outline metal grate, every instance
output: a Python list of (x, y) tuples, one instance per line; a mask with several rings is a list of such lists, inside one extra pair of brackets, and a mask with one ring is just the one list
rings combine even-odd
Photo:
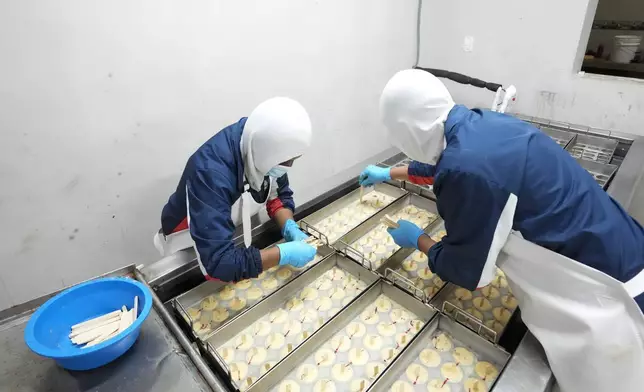
[(584, 143), (577, 142), (571, 149), (570, 153), (573, 157), (587, 160), (606, 164), (609, 163), (612, 157), (613, 151), (612, 149), (605, 148), (599, 147)]
[(589, 170), (587, 170), (594, 178), (601, 187), (604, 188), (608, 182), (610, 178), (610, 176), (601, 173), (597, 173)]
[(567, 139), (562, 139), (554, 137), (551, 136), (552, 139), (559, 145), (563, 148), (566, 146), (569, 140)]

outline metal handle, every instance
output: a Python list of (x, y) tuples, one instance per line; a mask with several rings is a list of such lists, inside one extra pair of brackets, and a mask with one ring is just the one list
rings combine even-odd
[(222, 368), (226, 373), (231, 381), (232, 381), (232, 375), (230, 370), (226, 363), (216, 350), (213, 348), (210, 342), (206, 342), (205, 341), (207, 350), (212, 354), (215, 360)]
[[(172, 300), (172, 302), (176, 310), (183, 314), (185, 318), (187, 318), (191, 328), (193, 327), (195, 320), (192, 320), (192, 319), (189, 314), (179, 301), (176, 298)], [(193, 329), (193, 333), (194, 335), (194, 331)]]
[[(423, 302), (427, 302), (427, 298), (426, 294), (423, 290), (419, 288), (408, 278), (403, 276), (398, 272), (390, 268), (386, 268), (385, 273), (385, 279), (389, 278), (394, 285), (397, 285), (396, 280), (399, 280), (407, 284), (410, 291), (412, 291), (412, 295), (416, 296), (419, 299)], [(420, 296), (415, 293), (421, 292)], [(388, 276), (393, 274), (393, 278)]]
[[(449, 314), (453, 312), (455, 313), (454, 318), (456, 321), (465, 324), (465, 322), (458, 319), (459, 314), (466, 319), (468, 319), (476, 325), (475, 329), (477, 333), (482, 336), (482, 331), (488, 332), (490, 337), (491, 336), (493, 341), (496, 342), (498, 337), (496, 332), (483, 324), (483, 321), (467, 313), (453, 304), (448, 301), (445, 301), (442, 308), (443, 312)], [(451, 307), (453, 309), (451, 311), (447, 310), (447, 307)]]
[(324, 242), (325, 245), (329, 245), (329, 242), (328, 237), (319, 230), (305, 221), (301, 219), (298, 223), (301, 229), (313, 236)]
[(341, 252), (344, 256), (357, 259), (356, 261), (360, 263), (363, 266), (371, 271), (374, 271), (372, 262), (364, 256), (365, 255), (352, 247), (344, 241), (340, 240), (339, 242), (343, 245)]

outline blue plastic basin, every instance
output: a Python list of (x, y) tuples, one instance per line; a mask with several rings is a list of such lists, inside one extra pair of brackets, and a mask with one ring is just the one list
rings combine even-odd
[[(142, 324), (151, 311), (152, 305), (152, 297), (148, 288), (139, 282), (128, 278), (105, 278), (91, 281), (74, 286), (62, 292), (45, 303), (32, 315), (25, 330), (25, 341), (29, 348), (37, 354), (54, 359), (61, 367), (72, 370), (86, 370), (103, 366), (125, 353), (134, 343), (138, 337)], [(128, 310), (134, 306), (134, 296), (138, 296), (138, 318), (127, 330), (113, 338), (91, 347), (84, 349), (73, 344), (69, 338), (72, 325), (115, 311), (125, 305)]]

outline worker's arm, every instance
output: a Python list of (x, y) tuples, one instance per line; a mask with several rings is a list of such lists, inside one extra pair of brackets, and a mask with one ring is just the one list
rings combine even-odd
[(186, 182), (190, 233), (194, 241), (199, 260), (209, 276), (224, 281), (237, 281), (257, 277), (262, 271), (278, 264), (280, 259), (280, 251), (275, 247), (261, 251), (254, 247), (235, 247), (233, 242), (234, 226), (231, 216), (232, 196), (232, 191), (228, 186), (229, 182), (219, 172), (205, 171), (199, 171)]
[[(477, 175), (458, 171), (447, 171), (441, 173), (434, 186), (439, 214), (444, 219), (447, 235), (439, 242), (431, 246), (428, 252), (430, 269), (444, 279), (471, 290), (485, 286), (490, 283), (495, 275), (497, 257), (505, 243), (512, 227), (517, 198), (490, 181)], [(423, 238), (423, 248), (430, 244)]]
[(288, 175), (286, 174), (277, 179), (277, 188), (273, 194), (269, 196), (266, 206), (268, 215), (277, 223), (280, 228), (282, 234), (286, 241), (300, 241), (305, 239), (309, 236), (302, 232), (293, 219), (293, 215), (295, 208), (293, 197), (293, 192), (289, 185)]
[(416, 184), (425, 185), (432, 185), (434, 180), (435, 166), (421, 163), (413, 160), (410, 165), (389, 168), (370, 165), (360, 174), (359, 179), (360, 186), (369, 186), (389, 180), (409, 181)]
[(418, 244), (417, 248), (422, 252), (426, 254), (428, 253), (430, 248), (436, 244), (437, 242), (431, 239), (427, 234), (422, 234), (418, 239)]

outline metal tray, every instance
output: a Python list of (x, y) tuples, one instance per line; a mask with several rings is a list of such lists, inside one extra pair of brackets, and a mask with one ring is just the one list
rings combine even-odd
[[(432, 273), (428, 266), (427, 256), (425, 256), (423, 261), (419, 261), (422, 252), (412, 249), (400, 249), (379, 268), (376, 272), (383, 276), (397, 286), (407, 291), (422, 301), (427, 303), (433, 299), (441, 290), (446, 284), (436, 274)], [(407, 263), (410, 261), (417, 263), (417, 268), (412, 270)]]
[[(449, 385), (451, 392), (469, 392), (465, 387), (465, 383), (470, 377), (485, 384), (487, 390), (491, 390), (499, 376), (484, 380), (476, 374), (475, 367), (478, 362), (484, 361), (490, 363), (496, 367), (500, 373), (510, 357), (509, 353), (485, 340), (443, 315), (438, 315), (432, 322), (425, 326), (418, 336), (403, 352), (370, 388), (369, 392), (397, 391), (401, 389), (393, 389), (394, 384), (407, 384), (413, 391), (424, 392), (428, 391), (428, 384), (433, 380)], [(458, 365), (462, 372), (463, 376), (460, 382), (445, 381), (445, 377), (441, 373), (440, 365), (446, 362), (457, 362), (454, 355), (456, 347), (466, 348), (474, 354), (472, 365)], [(441, 363), (435, 366), (426, 366), (420, 359), (420, 353), (426, 349), (433, 350), (440, 355)], [(436, 351), (433, 338), (443, 333), (451, 339), (453, 344), (452, 349), (442, 352)], [(410, 376), (414, 377), (413, 369), (408, 376), (407, 371), (411, 364), (420, 365), (422, 375), (417, 375), (413, 381)], [(423, 382), (418, 382), (421, 376)]]
[[(386, 215), (389, 215), (395, 218), (396, 214), (411, 206), (424, 210), (431, 214), (425, 228), (431, 227), (434, 222), (439, 219), (435, 203), (428, 199), (419, 196), (415, 194), (407, 194), (376, 214), (372, 217), (344, 236), (339, 239), (335, 244), (335, 248), (341, 251), (371, 270), (375, 270), (389, 258), (396, 250), (400, 249), (393, 241), (386, 231), (386, 226), (379, 221)], [(360, 240), (376, 231), (380, 233), (382, 237), (382, 243), (379, 245), (384, 245), (385, 251), (377, 253), (363, 249), (362, 246), (355, 244)], [(369, 252), (371, 252), (372, 257), (369, 257)]]
[(405, 154), (401, 152), (389, 158), (378, 163), (378, 166), (383, 167), (393, 167), (400, 166), (402, 162), (406, 160), (409, 161), (409, 159)]
[(337, 239), (344, 235), (369, 218), (379, 211), (385, 208), (402, 196), (408, 193), (398, 187), (387, 184), (377, 184), (373, 187), (364, 188), (363, 198), (368, 199), (373, 191), (387, 196), (392, 199), (383, 206), (376, 208), (371, 212), (363, 212), (358, 216), (354, 215), (351, 219), (344, 222), (344, 230), (339, 232), (329, 230), (323, 223), (328, 218), (342, 210), (348, 212), (358, 205), (360, 198), (360, 188), (357, 189), (323, 208), (304, 218), (300, 222), (300, 226), (313, 235), (317, 233), (322, 233), (328, 238), (329, 244), (335, 243)]
[(580, 159), (577, 159), (578, 163), (587, 171), (591, 174), (600, 186), (605, 189), (612, 178), (618, 169), (618, 166), (611, 164), (607, 164)]
[[(176, 311), (182, 316), (178, 321), (187, 323), (187, 330), (191, 331), (196, 339), (202, 338), (234, 320), (239, 315), (250, 309), (265, 298), (298, 276), (334, 251), (330, 246), (318, 246), (316, 258), (304, 268), (300, 269), (289, 267), (274, 267), (264, 272), (257, 278), (234, 283), (209, 280), (175, 298), (171, 302)], [(215, 309), (225, 309), (228, 313), (228, 317), (220, 322), (212, 320), (212, 311), (201, 309), (195, 319), (188, 313), (201, 308), (202, 301), (212, 295), (218, 302)], [(239, 309), (233, 310), (230, 306), (233, 298), (241, 298), (245, 299), (245, 305)], [(252, 299), (248, 299), (248, 290), (259, 288), (262, 292), (260, 297)], [(291, 275), (285, 278), (278, 276), (278, 272), (283, 270), (291, 271)], [(276, 287), (269, 286), (264, 282), (274, 278), (277, 282)], [(204, 325), (207, 321), (210, 327), (200, 330), (199, 325)], [(222, 294), (226, 289), (226, 300), (222, 299)]]
[[(422, 257), (422, 252), (412, 249), (403, 248), (399, 250), (375, 271), (380, 275), (391, 281), (392, 283), (405, 290), (419, 299), (424, 302), (429, 302), (435, 297), (446, 284), (440, 277), (429, 270), (428, 261), (427, 256)], [(443, 219), (438, 218), (424, 230), (429, 236), (436, 241), (440, 240), (445, 232)], [(416, 270), (406, 264), (409, 260), (413, 260), (416, 264)]]
[(589, 135), (577, 135), (576, 139), (571, 142), (566, 148), (574, 158), (587, 160), (606, 164), (610, 163), (619, 141)]
[[(334, 365), (347, 366), (349, 353), (354, 349), (362, 349), (363, 341), (371, 335), (380, 340), (381, 346), (368, 349), (369, 358), (363, 363), (350, 364), (352, 376), (346, 383), (360, 383), (366, 381), (358, 391), (365, 391), (378, 376), (362, 377), (368, 368), (379, 375), (395, 358), (403, 346), (410, 343), (424, 324), (430, 321), (436, 312), (403, 291), (380, 279), (340, 313), (320, 329), (293, 352), (256, 382), (248, 391), (252, 392), (274, 390), (280, 390), (280, 383), (290, 380), (303, 383), (301, 390), (313, 390), (315, 382), (322, 382), (330, 373)], [(404, 308), (410, 317), (415, 317), (421, 322), (412, 322), (396, 325), (396, 329), (403, 327), (403, 333), (396, 332), (393, 336), (381, 336), (377, 333), (379, 321), (374, 324), (363, 323), (360, 317), (363, 312), (370, 312), (376, 301), (382, 294), (392, 301), (391, 311), (373, 313), (384, 320), (391, 321), (392, 312), (396, 304)], [(328, 347), (333, 355), (333, 360), (329, 365), (316, 366), (320, 358), (316, 359), (316, 355), (320, 349), (325, 349), (332, 342), (336, 343), (349, 339), (349, 347), (339, 348), (335, 353), (335, 347)], [(318, 376), (317, 380), (307, 383), (298, 376), (298, 369), (314, 369)], [(351, 322), (362, 324), (364, 329), (360, 328), (350, 336), (347, 328)], [(354, 340), (349, 337), (360, 333), (360, 338)], [(376, 370), (372, 364), (377, 364), (383, 368)], [(345, 383), (338, 390), (348, 390)], [(371, 326), (376, 332), (370, 331)], [(404, 333), (405, 339), (401, 339)]]
[[(377, 280), (378, 276), (336, 253), (328, 257), (246, 313), (205, 339), (206, 350), (211, 360), (218, 364), (231, 378), (231, 382), (243, 391), (314, 333)], [(316, 295), (315, 299), (300, 301), (303, 290), (314, 287)], [(336, 290), (346, 294), (343, 298), (333, 296)]]
[(542, 126), (540, 129), (554, 140), (563, 148), (565, 149), (569, 144), (577, 135), (574, 133), (561, 130), (545, 126)]
[[(516, 304), (516, 300), (512, 294), (504, 274), (497, 269), (498, 276), (493, 283), (483, 288), (473, 291), (469, 291), (458, 286), (452, 283), (448, 283), (431, 302), (431, 305), (438, 309), (443, 313), (451, 317), (460, 323), (475, 331), (479, 335), (495, 343), (497, 343), (505, 331), (509, 322), (517, 308)], [(483, 310), (474, 305), (475, 301), (480, 301), (480, 297), (488, 300), (491, 307), (489, 310)], [(495, 308), (501, 308), (507, 310), (501, 314), (506, 317), (503, 321), (496, 318), (495, 313)], [(515, 300), (514, 307), (510, 306), (505, 306), (502, 300), (506, 295)], [(498, 296), (486, 296), (485, 293), (492, 287), (498, 291)], [(465, 298), (456, 296), (468, 293), (472, 297)], [(478, 312), (470, 311), (470, 308)], [(506, 287), (502, 287), (504, 283)]]

